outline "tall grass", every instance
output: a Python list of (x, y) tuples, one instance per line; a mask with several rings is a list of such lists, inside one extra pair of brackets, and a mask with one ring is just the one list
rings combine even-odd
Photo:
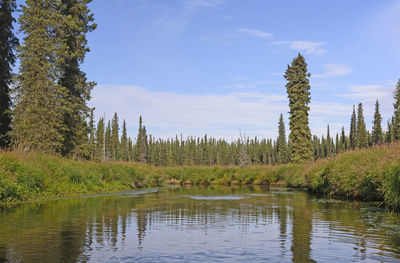
[(367, 201), (381, 201), (389, 207), (400, 210), (400, 143), (347, 152), (332, 158), (304, 164), (290, 164), (278, 166), (251, 166), (247, 168), (214, 166), (209, 167), (201, 166), (166, 167), (162, 168), (134, 163), (118, 162), (107, 162), (103, 163), (83, 161), (76, 161), (68, 159), (32, 153), (0, 152), (0, 201), (7, 201), (24, 200), (56, 196), (75, 195), (87, 193), (119, 191), (139, 187), (157, 186), (165, 184), (189, 184), (206, 185), (210, 184), (229, 185), (241, 185), (245, 184), (262, 185), (280, 184), (290, 187), (305, 188), (312, 192), (329, 196)]

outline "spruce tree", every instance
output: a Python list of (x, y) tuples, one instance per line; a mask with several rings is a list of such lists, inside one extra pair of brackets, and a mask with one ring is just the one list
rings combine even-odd
[(105, 153), (104, 155), (105, 149), (105, 122), (104, 118), (100, 118), (100, 119), (97, 124), (96, 135), (96, 148), (95, 159), (104, 161), (105, 159)]
[(358, 107), (357, 116), (357, 146), (360, 148), (366, 148), (368, 145), (368, 137), (365, 123), (363, 113), (363, 108), (362, 103), (359, 103)]
[(351, 118), (350, 128), (349, 141), (350, 147), (351, 149), (355, 149), (356, 148), (358, 143), (357, 142), (357, 121), (355, 107), (353, 104), (353, 112)]
[(280, 116), (278, 124), (278, 129), (277, 148), (277, 158), (279, 163), (283, 163), (283, 164), (287, 163), (287, 145), (285, 131), (285, 127), (282, 114), (280, 114)]
[(110, 120), (109, 120), (106, 127), (105, 132), (105, 160), (110, 160), (112, 157), (112, 138), (111, 140), (112, 135), (112, 131), (111, 124)]
[(60, 69), (60, 78), (58, 82), (65, 90), (65, 104), (63, 116), (63, 121), (66, 128), (61, 131), (64, 138), (62, 151), (63, 155), (80, 155), (85, 143), (85, 130), (87, 127), (85, 120), (89, 117), (90, 109), (86, 104), (91, 97), (91, 91), (96, 84), (93, 82), (87, 82), (86, 75), (80, 68), (80, 64), (85, 60), (85, 55), (89, 50), (87, 43), (86, 34), (96, 28), (96, 24), (93, 23), (94, 19), (88, 7), (91, 0), (62, 0), (58, 2), (58, 10), (63, 17), (61, 25), (57, 32), (62, 42), (66, 45), (66, 49), (60, 55), (62, 62)]
[(121, 140), (121, 148), (120, 146), (121, 152), (121, 156), (122, 160), (129, 161), (130, 161), (128, 140), (127, 133), (126, 123), (124, 119), (123, 121), (122, 131)]
[(89, 128), (89, 144), (90, 158), (94, 160), (96, 147), (95, 138), (95, 132), (96, 134), (94, 119), (94, 109), (91, 109), (90, 115)]
[(326, 156), (329, 157), (332, 155), (332, 151), (333, 147), (332, 146), (330, 132), (329, 125), (327, 125), (327, 135), (326, 150)]
[(13, 23), (15, 20), (12, 15), (16, 8), (15, 0), (2, 0), (0, 3), (0, 75), (0, 147), (8, 147), (10, 143), (9, 137), (9, 133), (11, 129), (11, 118), (10, 109), (11, 105), (10, 92), (10, 87), (12, 76), (12, 71), (11, 67), (15, 64), (15, 58), (14, 51), (18, 43), (17, 39), (13, 33)]
[(115, 113), (112, 120), (111, 129), (111, 158), (114, 160), (118, 160), (120, 156), (119, 155), (119, 148), (120, 144), (119, 139), (119, 121), (117, 113), (115, 111)]
[(25, 151), (38, 151), (48, 153), (61, 153), (64, 141), (62, 131), (68, 129), (63, 122), (63, 116), (65, 109), (66, 89), (57, 82), (60, 72), (60, 68), (63, 62), (62, 57), (68, 48), (58, 33), (62, 31), (63, 16), (58, 9), (59, 0), (26, 0), (22, 8), (22, 14), (19, 19), (20, 31), (24, 34), (23, 43), (18, 49), (20, 62), (19, 73), (17, 80), (18, 84), (13, 91), (16, 104), (13, 110), (12, 131), (11, 135), (14, 148)]
[(392, 120), (393, 130), (393, 135), (395, 140), (399, 140), (400, 138), (400, 79), (399, 79), (396, 86), (394, 93), (394, 99), (395, 101), (393, 105), (394, 105), (394, 119)]
[(381, 143), (383, 138), (382, 129), (381, 123), (382, 119), (379, 108), (379, 103), (376, 99), (375, 110), (373, 125), (372, 136), (372, 141), (373, 145)]
[(287, 81), (286, 85), (289, 101), (290, 115), (289, 119), (290, 133), (289, 137), (291, 141), (292, 146), (291, 160), (296, 163), (308, 161), (313, 159), (311, 140), (311, 132), (309, 127), (308, 114), (310, 107), (307, 105), (311, 102), (310, 93), (309, 77), (312, 75), (307, 72), (307, 65), (304, 58), (300, 53), (287, 68), (284, 76)]

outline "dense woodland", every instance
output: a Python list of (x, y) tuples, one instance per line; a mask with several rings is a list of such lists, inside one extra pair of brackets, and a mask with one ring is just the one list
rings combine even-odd
[[(149, 135), (140, 116), (138, 135), (134, 138), (128, 137), (125, 119), (121, 128), (117, 112), (111, 120), (101, 118), (96, 122), (92, 110), (87, 104), (91, 97), (91, 92), (96, 83), (87, 80), (85, 74), (80, 67), (89, 49), (85, 35), (95, 29), (94, 17), (88, 7), (91, 0), (27, 0), (21, 7), (21, 14), (17, 21), (13, 16), (17, 8), (15, 0), (0, 0), (0, 146), (18, 151), (32, 151), (63, 156), (71, 158), (96, 160), (100, 161), (119, 160), (139, 162), (159, 166), (188, 165), (235, 165), (264, 164), (273, 165), (291, 162), (299, 163), (333, 156), (341, 152), (400, 140), (400, 79), (395, 88), (394, 95), (394, 115), (387, 123), (387, 128), (383, 129), (378, 99), (376, 103), (372, 131), (367, 131), (364, 118), (362, 102), (353, 107), (353, 112), (349, 113), (350, 127), (347, 134), (344, 126), (339, 134), (331, 134), (327, 124), (326, 138), (310, 134), (308, 115), (311, 97), (307, 65), (303, 56), (299, 54), (288, 66), (285, 75), (289, 107), (289, 134), (287, 138), (283, 114), (277, 121), (277, 138), (273, 139), (241, 137), (233, 141), (213, 138), (206, 135), (202, 138), (177, 136), (170, 139), (160, 139)], [(20, 31), (24, 37), (19, 44), (13, 28), (14, 21), (19, 23)], [(18, 58), (20, 64), (18, 72), (13, 76), (11, 69)]]

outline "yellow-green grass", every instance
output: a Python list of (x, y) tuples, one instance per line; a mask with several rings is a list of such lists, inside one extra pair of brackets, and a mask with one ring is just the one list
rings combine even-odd
[(125, 190), (140, 187), (157, 186), (169, 184), (196, 184), (200, 185), (215, 184), (228, 185), (251, 184), (262, 184), (266, 185), (277, 184), (299, 188), (304, 188), (312, 192), (323, 194), (329, 196), (367, 201), (380, 201), (387, 206), (396, 209), (400, 209), (400, 143), (378, 146), (372, 148), (346, 152), (331, 158), (303, 164), (290, 164), (278, 166), (251, 166), (243, 168), (235, 167), (212, 166), (154, 167), (137, 163), (119, 162), (103, 162), (77, 161), (69, 159), (32, 153), (0, 152), (0, 201), (17, 201), (58, 196), (65, 196)]

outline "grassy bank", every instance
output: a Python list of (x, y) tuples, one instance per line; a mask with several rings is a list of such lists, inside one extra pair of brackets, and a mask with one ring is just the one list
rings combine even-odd
[(103, 163), (75, 161), (61, 158), (36, 154), (25, 154), (9, 152), (0, 152), (0, 201), (16, 201), (58, 196), (78, 195), (88, 193), (107, 192), (131, 189), (138, 187), (156, 186), (168, 184), (221, 184), (225, 185), (258, 184), (270, 185), (277, 184), (293, 187), (305, 188), (312, 192), (342, 198), (356, 199), (366, 201), (381, 201), (386, 205), (395, 209), (400, 209), (400, 144), (392, 144), (369, 149), (346, 152), (333, 158), (306, 164), (295, 165), (291, 164), (279, 166), (253, 166), (244, 168), (215, 166), (211, 167), (173, 167), (161, 168), (144, 165), (120, 162), (115, 163), (111, 162)]

